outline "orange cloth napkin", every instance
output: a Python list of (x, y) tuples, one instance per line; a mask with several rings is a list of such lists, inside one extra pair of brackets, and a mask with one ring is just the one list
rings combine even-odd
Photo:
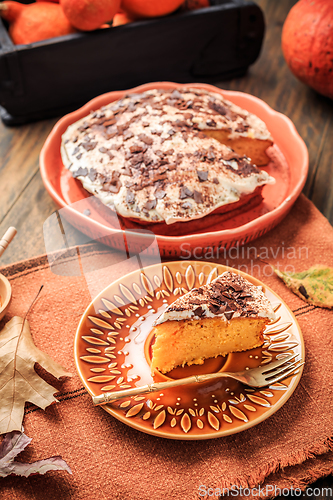
[[(10, 280), (13, 290), (13, 297), (10, 309), (1, 326), (14, 315), (24, 316), (41, 283), (45, 288), (28, 316), (35, 344), (72, 372), (74, 376), (63, 383), (51, 380), (59, 390), (58, 403), (50, 406), (44, 411), (29, 404), (26, 408), (24, 423), (25, 433), (34, 440), (19, 457), (23, 461), (33, 461), (60, 454), (71, 467), (73, 474), (55, 472), (23, 478), (11, 476), (1, 480), (1, 500), (78, 500), (85, 499), (158, 500), (165, 498), (172, 500), (196, 500), (206, 498), (217, 498), (218, 489), (239, 486), (253, 488), (269, 486), (266, 497), (274, 495), (272, 488), (303, 488), (318, 478), (332, 473), (333, 400), (332, 311), (308, 305), (288, 290), (263, 262), (251, 258), (255, 251), (267, 260), (283, 269), (300, 271), (318, 263), (332, 266), (333, 230), (329, 223), (302, 194), (289, 215), (271, 232), (241, 249), (230, 252), (218, 262), (243, 270), (247, 270), (276, 291), (292, 309), (301, 327), (306, 347), (306, 362), (304, 372), (296, 391), (281, 409), (259, 425), (241, 433), (222, 438), (199, 441), (174, 441), (144, 434), (123, 424), (98, 407), (94, 407), (75, 370), (73, 355), (73, 341), (77, 325), (83, 312), (91, 299), (84, 277), (59, 276), (51, 272), (45, 256), (18, 263), (0, 270)], [(101, 246), (86, 246), (84, 256), (100, 263), (109, 258), (111, 250)], [(105, 278), (110, 282), (131, 270), (129, 263), (119, 264), (113, 275)]]

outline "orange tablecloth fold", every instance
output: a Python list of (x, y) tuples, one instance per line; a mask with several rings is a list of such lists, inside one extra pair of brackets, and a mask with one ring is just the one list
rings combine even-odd
[[(333, 266), (333, 230), (329, 223), (302, 194), (286, 219), (265, 236), (241, 249), (235, 249), (219, 257), (212, 252), (205, 257), (251, 273), (276, 291), (293, 310), (302, 330), (306, 348), (306, 363), (302, 378), (295, 392), (285, 405), (271, 417), (257, 426), (241, 433), (224, 438), (202, 441), (173, 441), (144, 434), (123, 424), (99, 408), (94, 407), (75, 371), (73, 356), (73, 340), (78, 322), (91, 297), (84, 277), (59, 276), (51, 272), (45, 255), (1, 269), (13, 286), (13, 298), (9, 312), (0, 325), (14, 315), (24, 315), (42, 283), (44, 289), (28, 318), (36, 345), (74, 373), (74, 377), (56, 385), (60, 390), (59, 403), (49, 407), (44, 411), (27, 404), (24, 421), (25, 433), (34, 440), (20, 456), (21, 460), (32, 461), (60, 454), (72, 468), (73, 476), (63, 472), (50, 472), (43, 476), (32, 476), (28, 478), (10, 477), (1, 480), (1, 500), (59, 500), (104, 499), (139, 500), (195, 500), (216, 497), (219, 489), (237, 486), (256, 488), (261, 485), (263, 497), (276, 494), (273, 488), (303, 488), (318, 478), (332, 473), (333, 400), (332, 311), (310, 306), (289, 291), (264, 263), (253, 257), (256, 253), (282, 269), (301, 271), (317, 263)], [(98, 245), (85, 247), (85, 260), (100, 263), (109, 258), (111, 250)], [(112, 276), (104, 276), (108, 283), (131, 270), (129, 263), (120, 264)]]

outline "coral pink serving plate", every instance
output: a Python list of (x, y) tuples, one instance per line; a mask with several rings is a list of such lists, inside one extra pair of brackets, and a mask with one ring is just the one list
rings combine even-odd
[[(286, 303), (272, 290), (256, 279), (243, 272), (218, 264), (199, 261), (173, 261), (146, 267), (128, 274), (113, 282), (94, 299), (82, 316), (75, 335), (74, 354), (77, 371), (85, 387), (92, 397), (111, 391), (116, 391), (158, 382), (175, 380), (183, 377), (223, 371), (235, 372), (264, 365), (293, 353), (304, 360), (305, 356), (303, 337), (296, 319)], [(167, 374), (151, 375), (152, 324), (170, 303), (191, 289), (209, 283), (224, 271), (236, 272), (257, 286), (261, 286), (276, 313), (276, 319), (267, 326), (264, 333), (265, 342), (262, 346), (251, 350), (229, 354), (228, 356), (206, 359), (203, 365), (194, 365), (176, 368)], [(123, 398), (113, 403), (104, 405), (103, 409), (122, 422), (142, 432), (169, 439), (186, 440), (214, 439), (241, 432), (260, 423), (271, 416), (284, 405), (296, 389), (302, 374), (302, 367), (286, 379), (261, 389), (253, 389), (229, 378), (170, 388), (157, 392)]]
[[(93, 239), (101, 239), (105, 244), (117, 248), (124, 246), (124, 231), (117, 220), (115, 224), (104, 210), (97, 210), (91, 197), (63, 166), (60, 153), (61, 137), (69, 125), (103, 106), (122, 97), (125, 93), (142, 92), (153, 88), (166, 89), (183, 87), (200, 88), (219, 93), (229, 100), (261, 118), (266, 124), (274, 140), (274, 146), (266, 150), (272, 161), (265, 168), (276, 180), (276, 184), (265, 186), (263, 193), (263, 202), (257, 207), (243, 214), (197, 233), (178, 236), (155, 235), (162, 256), (192, 256), (193, 251), (196, 258), (208, 248), (213, 251), (246, 243), (264, 234), (278, 224), (287, 214), (301, 192), (307, 178), (308, 166), (308, 151), (291, 120), (284, 115), (275, 111), (260, 99), (245, 93), (233, 91), (226, 91), (207, 84), (180, 84), (168, 82), (148, 83), (126, 91), (115, 91), (98, 96), (79, 109), (61, 118), (53, 128), (42, 149), (40, 157), (40, 170), (45, 187), (58, 206), (64, 209), (64, 214), (71, 224)], [(141, 234), (136, 241), (135, 234), (131, 238), (131, 245), (141, 247), (145, 236)], [(151, 236), (146, 240), (151, 242)]]

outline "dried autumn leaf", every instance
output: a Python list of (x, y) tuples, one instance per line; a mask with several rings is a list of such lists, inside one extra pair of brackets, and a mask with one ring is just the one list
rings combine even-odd
[(43, 380), (34, 370), (35, 363), (39, 363), (43, 368), (57, 378), (71, 375), (60, 365), (53, 361), (51, 357), (39, 350), (34, 344), (28, 322), (19, 317), (13, 317), (5, 326), (0, 333), (0, 434), (8, 433), (14, 430), (21, 431), (25, 402), (28, 401), (44, 409), (53, 402), (57, 401), (54, 397), (56, 389)]
[(23, 433), (17, 431), (13, 431), (5, 435), (0, 447), (0, 477), (5, 477), (12, 474), (28, 477), (31, 474), (44, 474), (51, 470), (64, 470), (71, 474), (73, 473), (67, 463), (59, 456), (52, 457), (31, 463), (27, 463), (17, 462), (14, 460), (17, 455), (22, 452), (31, 441), (31, 439)]
[(307, 270), (299, 273), (285, 273), (273, 267), (275, 272), (295, 294), (308, 303), (321, 307), (328, 308), (333, 308), (333, 269), (329, 267), (318, 265), (319, 266), (314, 266)]

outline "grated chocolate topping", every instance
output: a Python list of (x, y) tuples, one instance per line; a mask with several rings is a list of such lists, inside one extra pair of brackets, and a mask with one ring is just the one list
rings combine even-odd
[(275, 319), (275, 314), (268, 299), (259, 287), (257, 287), (241, 276), (235, 273), (226, 272), (214, 279), (211, 283), (192, 290), (169, 305), (162, 315), (158, 319), (154, 324), (158, 324), (168, 321), (190, 319), (196, 320), (206, 318), (220, 317), (225, 320), (230, 320), (234, 317), (261, 317), (269, 319)]
[[(242, 196), (252, 194), (258, 187), (275, 181), (267, 173), (259, 169), (245, 156), (241, 156), (202, 131), (208, 130), (227, 130), (231, 137), (251, 137), (260, 140), (271, 139), (264, 123), (253, 115), (224, 99), (221, 95), (197, 89), (180, 88), (175, 90), (150, 90), (140, 94), (132, 93), (94, 112), (70, 126), (63, 136), (61, 151), (63, 162), (75, 178), (82, 182), (84, 188), (101, 199), (104, 204), (115, 210), (122, 216), (148, 222), (164, 222), (168, 224), (201, 218), (222, 206), (237, 202)], [(127, 192), (130, 185), (132, 195)]]

